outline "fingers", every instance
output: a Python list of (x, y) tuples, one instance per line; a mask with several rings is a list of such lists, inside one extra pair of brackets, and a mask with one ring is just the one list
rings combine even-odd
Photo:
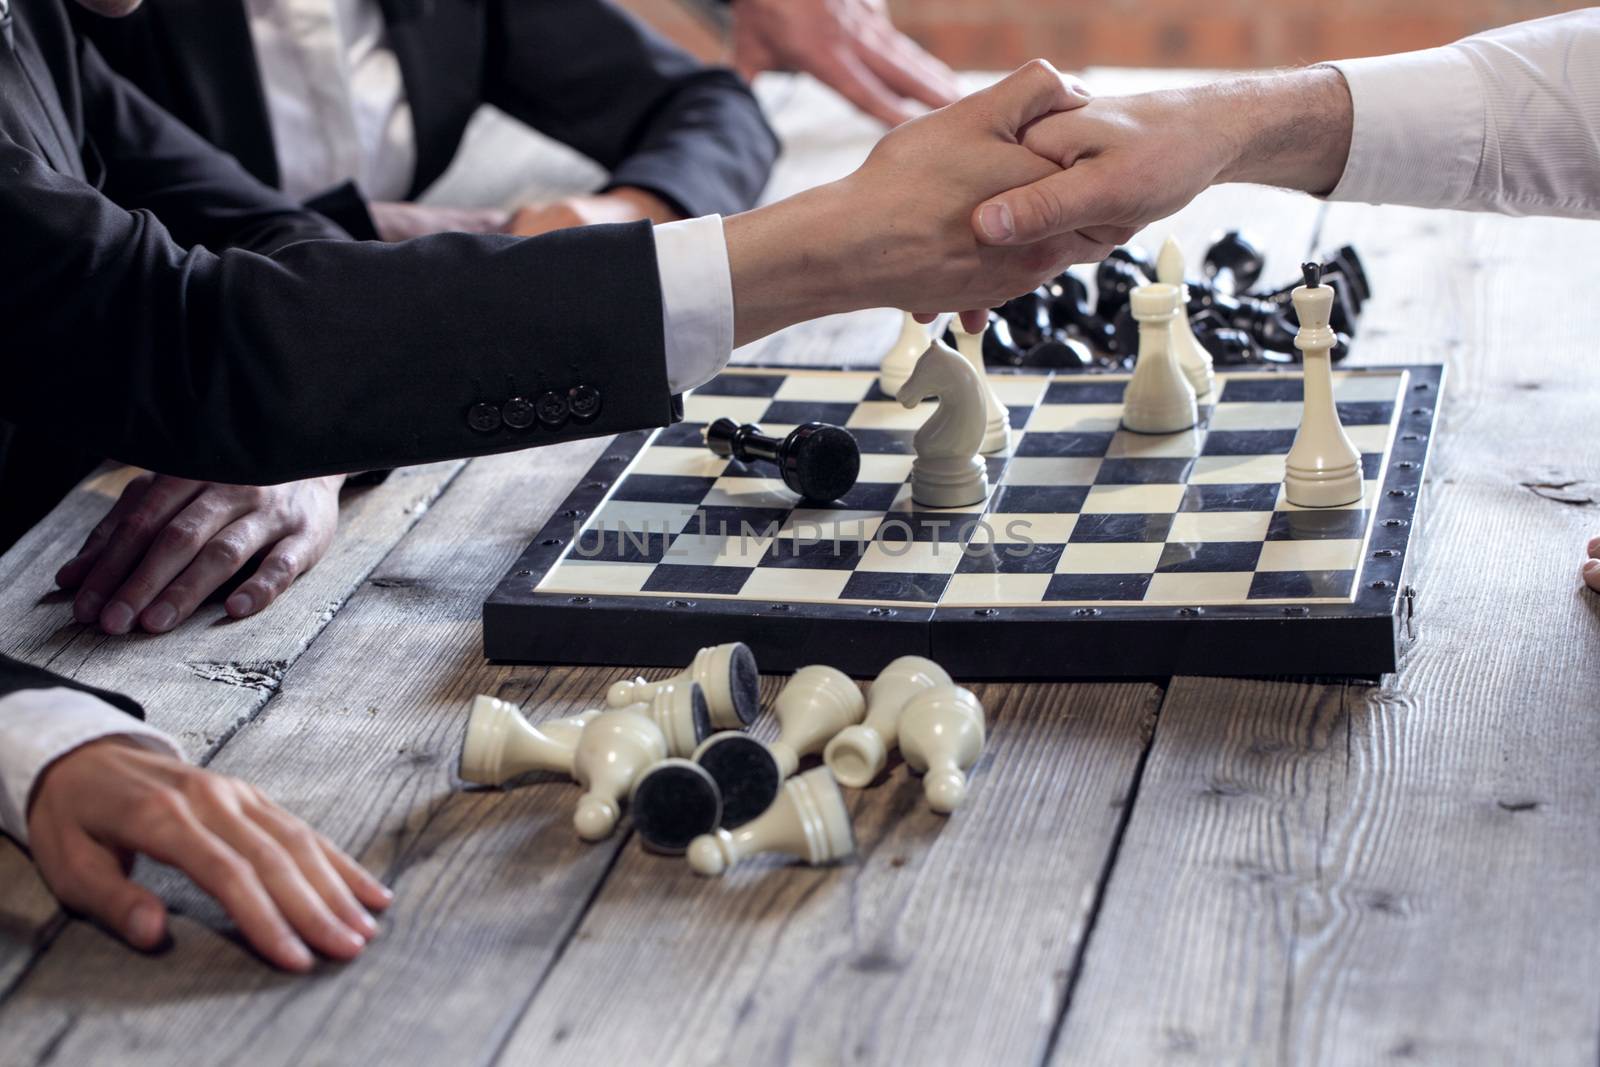
[(159, 947), (166, 934), (166, 908), (159, 898), (127, 877), (122, 864), (114, 852), (78, 830), (69, 834), (58, 848), (35, 848), (41, 871), (51, 889), (69, 910), (89, 916), (121, 936), (133, 947), (147, 951)]
[(302, 822), (259, 795), (247, 811), (250, 816), (292, 859), (295, 865), (329, 910), (348, 929), (360, 935), (364, 942), (375, 936), (378, 930), (376, 923), (357, 898), (351, 885), (336, 867), (325, 849), (323, 839)]
[(947, 66), (926, 52), (885, 21), (858, 42), (858, 51), (866, 65), (891, 91), (934, 108), (942, 107), (955, 101), (961, 94), (959, 85), (954, 75)]
[(981, 242), (993, 245), (1027, 244), (1073, 232), (1120, 224), (1125, 213), (1120, 201), (1125, 191), (1101, 183), (1092, 162), (1084, 162), (1016, 189), (1009, 190), (979, 205), (973, 216), (973, 229)]
[(1586, 547), (1588, 557), (1581, 566), (1582, 579), (1590, 589), (1600, 592), (1600, 537), (1590, 538)]
[(1079, 107), (1088, 102), (1089, 95), (1079, 82), (1065, 78), (1048, 62), (1036, 58), (995, 84), (973, 94), (967, 99), (980, 100), (990, 109), (1000, 133), (1016, 139), (1023, 128), (1035, 120), (1052, 113)]
[[(252, 516), (233, 521), (250, 510), (246, 501), (204, 491), (157, 533), (144, 557), (113, 594), (100, 622), (109, 633), (125, 633), (138, 616), (150, 632), (166, 632), (193, 611), (197, 604), (255, 554), (268, 534), (260, 520)], [(196, 574), (215, 577), (204, 589), (169, 588), (180, 575), (186, 578)]]
[(335, 869), (365, 907), (375, 910), (385, 910), (393, 901), (393, 893), (380, 881), (344, 852), (318, 833), (317, 838), (324, 854)]
[[(124, 580), (143, 556), (157, 535), (200, 491), (200, 483), (182, 479), (156, 478), (149, 486), (138, 503), (120, 518), (113, 528), (105, 545), (81, 583), (74, 605), (74, 618), (86, 624), (100, 619), (113, 592)], [(131, 610), (127, 617), (127, 624), (132, 624)]]
[(959, 317), (964, 330), (969, 333), (980, 333), (985, 329), (988, 323), (988, 309), (976, 309), (961, 312)]
[[(272, 547), (256, 572), (227, 598), (225, 609), (232, 618), (243, 618), (260, 611), (269, 605), (309, 568), (320, 554), (307, 536), (298, 535), (285, 538)], [(187, 572), (180, 581), (186, 588), (189, 577)], [(202, 587), (208, 579), (201, 577), (195, 580)], [(195, 599), (196, 605), (208, 593)]]
[(860, 57), (847, 47), (830, 51), (814, 60), (808, 71), (843, 96), (858, 109), (891, 127), (897, 126), (913, 117), (915, 112), (902, 97), (888, 89)]
[(103, 550), (112, 533), (123, 518), (140, 503), (155, 476), (147, 473), (136, 477), (129, 482), (107, 513), (91, 532), (76, 555), (58, 570), (55, 580), (60, 588), (77, 588)]

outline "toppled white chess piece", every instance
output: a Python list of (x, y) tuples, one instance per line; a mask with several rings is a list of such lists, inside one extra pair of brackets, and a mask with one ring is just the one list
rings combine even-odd
[(688, 668), (676, 675), (654, 683), (641, 678), (619, 681), (609, 688), (606, 699), (608, 707), (619, 708), (646, 701), (661, 687), (692, 681), (698, 683), (704, 691), (712, 726), (717, 729), (740, 729), (752, 722), (759, 711), (759, 674), (754, 656), (748, 646), (740, 641), (699, 649)]
[(896, 397), (903, 406), (911, 409), (930, 397), (939, 397), (938, 408), (915, 434), (911, 483), (913, 500), (928, 507), (960, 507), (982, 502), (988, 497), (987, 467), (978, 454), (986, 432), (985, 389), (969, 361), (941, 341), (933, 341)]
[(866, 710), (866, 703), (857, 684), (843, 672), (829, 666), (813, 665), (798, 669), (775, 700), (772, 710), (780, 725), (780, 733), (770, 746), (785, 778), (794, 774), (802, 756), (819, 753), (842, 729), (861, 722)]
[(1128, 429), (1139, 433), (1160, 434), (1174, 433), (1194, 426), (1198, 419), (1195, 390), (1179, 366), (1172, 344), (1172, 326), (1178, 310), (1179, 291), (1176, 286), (1157, 283), (1136, 288), (1130, 294), (1130, 309), (1139, 326), (1139, 351), (1134, 371), (1125, 391), (1122, 423)]
[(899, 724), (899, 748), (907, 764), (913, 771), (924, 774), (924, 793), (933, 811), (943, 814), (951, 813), (964, 802), (967, 792), (967, 773), (980, 754), (985, 738), (984, 709), (974, 694), (958, 685), (941, 685), (913, 696), (902, 711)]
[(777, 800), (759, 817), (732, 831), (723, 828), (694, 839), (688, 849), (688, 860), (693, 871), (704, 876), (716, 876), (743, 859), (759, 853), (782, 852), (814, 865), (836, 861), (855, 853), (855, 841), (847, 807), (840, 787), (826, 767), (819, 767), (787, 780)]
[(1321, 283), (1319, 263), (1303, 264), (1304, 282), (1290, 293), (1300, 325), (1293, 343), (1303, 354), (1304, 399), (1301, 425), (1286, 459), (1285, 498), (1298, 507), (1331, 507), (1352, 503), (1363, 498), (1361, 456), (1342, 428), (1333, 393), (1330, 351), (1336, 340), (1329, 323), (1334, 296), (1332, 287)]
[(869, 688), (865, 722), (847, 727), (829, 741), (824, 752), (824, 760), (841, 784), (853, 788), (866, 788), (886, 767), (888, 750), (897, 744), (900, 715), (912, 697), (938, 686), (951, 684), (951, 678), (939, 665), (924, 657), (904, 655), (894, 660), (878, 675)]
[(982, 340), (989, 326), (976, 333), (966, 332), (958, 315), (951, 323), (950, 329), (956, 341), (957, 350), (973, 366), (982, 387), (986, 414), (985, 433), (979, 452), (986, 455), (1002, 453), (1008, 449), (1010, 441), (1010, 412), (1001, 402), (990, 384), (982, 350)]
[(1156, 265), (1158, 281), (1179, 288), (1179, 303), (1172, 329), (1172, 345), (1181, 368), (1199, 399), (1214, 392), (1215, 382), (1212, 357), (1194, 336), (1187, 312), (1189, 295), (1185, 281), (1185, 264), (1181, 249), (1174, 236), (1168, 235), (1160, 250)]

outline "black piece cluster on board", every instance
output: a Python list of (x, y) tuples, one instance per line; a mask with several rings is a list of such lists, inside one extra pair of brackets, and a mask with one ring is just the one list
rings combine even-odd
[[(991, 365), (1059, 370), (1128, 368), (1137, 353), (1137, 328), (1128, 306), (1131, 291), (1156, 279), (1155, 265), (1144, 251), (1134, 246), (1117, 247), (1095, 268), (1093, 292), (1080, 276), (1067, 271), (1041, 286), (1014, 299), (992, 312), (984, 344), (985, 361)], [(1290, 296), (1302, 277), (1280, 286), (1258, 287), (1266, 263), (1261, 253), (1240, 231), (1226, 231), (1209, 246), (1201, 261), (1202, 277), (1186, 281), (1189, 296), (1187, 311), (1194, 334), (1220, 366), (1297, 362), (1300, 357), (1292, 342), (1299, 327)], [(1343, 360), (1355, 335), (1360, 311), (1371, 294), (1366, 274), (1356, 250), (1346, 244), (1319, 261), (1322, 279), (1336, 290), (1331, 323), (1338, 337), (1331, 357)]]

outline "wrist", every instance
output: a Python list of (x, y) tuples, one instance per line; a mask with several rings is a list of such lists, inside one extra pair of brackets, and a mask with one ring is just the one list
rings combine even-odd
[(1333, 67), (1313, 67), (1264, 77), (1238, 79), (1211, 87), (1216, 97), (1207, 103), (1220, 118), (1220, 143), (1226, 148), (1216, 181), (1267, 184), (1322, 195), (1334, 189), (1342, 175), (1348, 154), (1353, 124), (1353, 107), (1349, 90), (1341, 74)]
[(682, 214), (670, 204), (658, 195), (643, 188), (631, 186), (618, 186), (598, 195), (611, 198), (632, 211), (636, 219), (646, 219), (656, 224), (679, 221), (683, 218)]

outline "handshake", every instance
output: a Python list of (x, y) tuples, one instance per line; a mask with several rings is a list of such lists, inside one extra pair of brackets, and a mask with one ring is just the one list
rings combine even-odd
[(954, 308), (976, 329), (984, 310), (1028, 290), (1074, 263), (1099, 260), (1143, 226), (1175, 212), (1213, 182), (1254, 181), (1325, 193), (1337, 183), (1348, 151), (1352, 104), (1341, 75), (1330, 67), (1222, 82), (1196, 88), (1094, 100), (1082, 84), (1036, 59), (994, 85), (889, 132), (857, 171), (840, 180), (725, 221), (738, 345), (811, 317), (869, 307), (892, 306), (927, 316)]

